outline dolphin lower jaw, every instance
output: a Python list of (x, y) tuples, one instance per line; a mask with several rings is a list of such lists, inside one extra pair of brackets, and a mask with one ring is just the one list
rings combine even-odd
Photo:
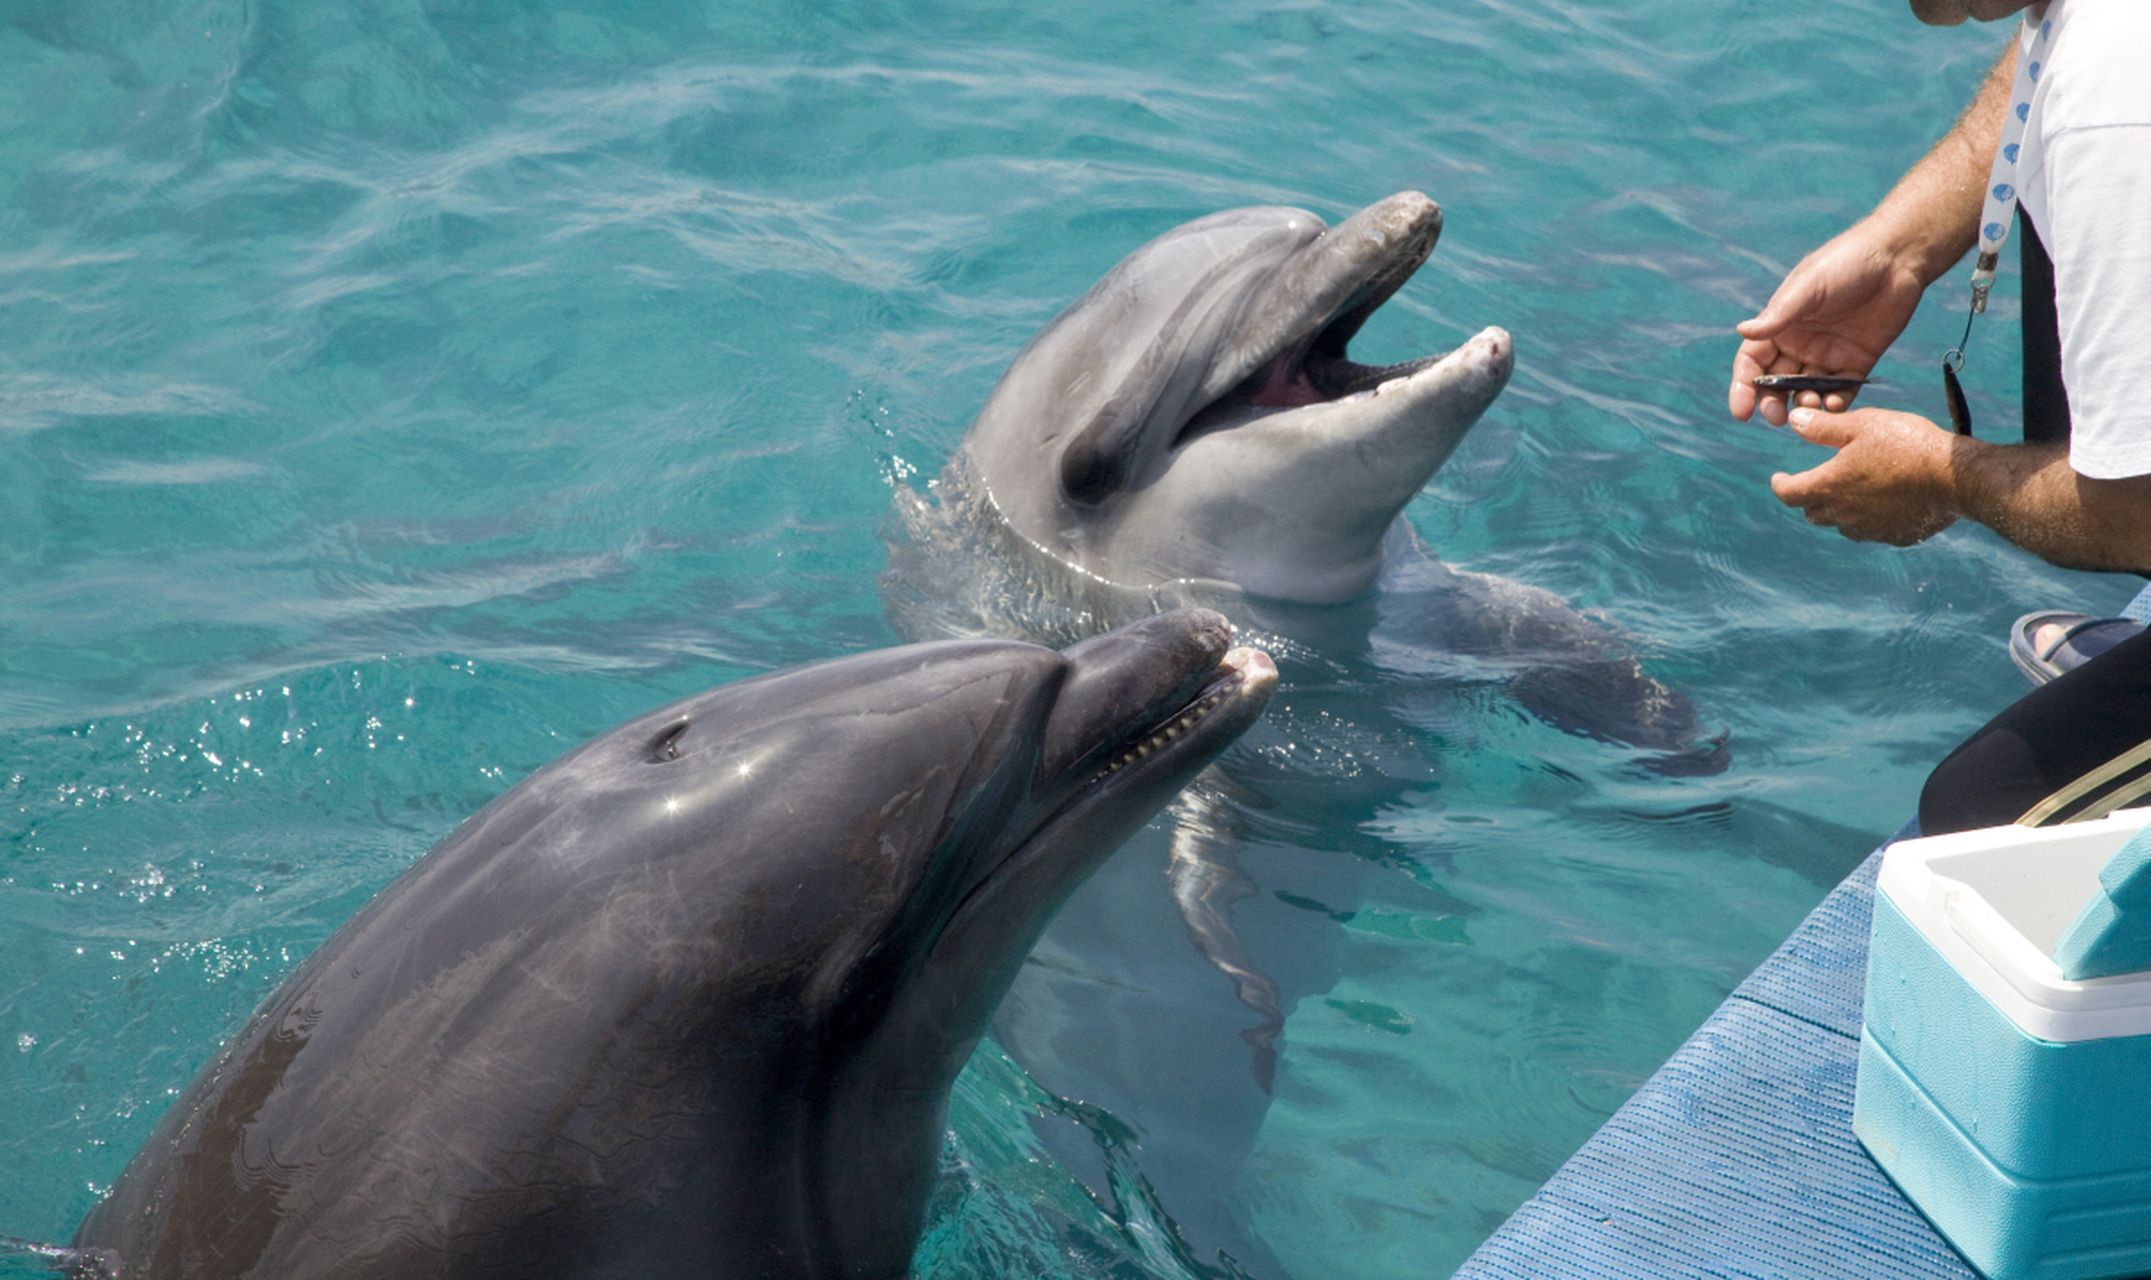
[(1387, 384), (1415, 375), (1446, 360), (1454, 352), (1444, 352), (1386, 366), (1366, 366), (1341, 357), (1334, 359), (1310, 359), (1307, 371), (1309, 382), (1320, 391), (1325, 400), (1346, 400), (1358, 395), (1372, 394)]
[[(1143, 587), (1182, 578), (1216, 578), (1233, 583), (1251, 595), (1310, 604), (1340, 604), (1369, 592), (1387, 562), (1387, 532), (1501, 392), (1513, 367), (1513, 349), (1506, 331), (1490, 327), (1432, 365), (1417, 367), (1344, 398), (1290, 408), (1266, 409), (1243, 404), (1179, 447), (1124, 497), (1110, 516), (1052, 538), (1078, 564), (1111, 566), (1108, 576)], [(1161, 539), (1159, 529), (1179, 530), (1180, 537)]]
[(1265, 432), (1289, 438), (1296, 455), (1291, 462), (1295, 469), (1321, 465), (1321, 459), (1306, 459), (1304, 451), (1329, 447), (1362, 448), (1373, 444), (1393, 454), (1384, 460), (1420, 473), (1410, 486), (1415, 493), (1435, 471), (1503, 389), (1513, 369), (1513, 343), (1505, 330), (1490, 326), (1448, 353), (1384, 366), (1367, 366), (1340, 359), (1323, 364), (1315, 373), (1297, 375), (1314, 397), (1303, 399), (1284, 389), (1267, 405), (1260, 397), (1232, 398), (1208, 406), (1180, 429), (1166, 469), (1202, 445), (1252, 448)]

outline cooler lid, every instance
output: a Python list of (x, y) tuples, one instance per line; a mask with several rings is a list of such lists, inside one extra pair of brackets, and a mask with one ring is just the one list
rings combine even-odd
[(2025, 1033), (2039, 1039), (2062, 1042), (2151, 1034), (2151, 971), (2071, 980), (2054, 957), (2055, 949), (2101, 889), (2099, 875), (2125, 843), (2151, 825), (2151, 809), (2133, 809), (2093, 821), (2043, 828), (2007, 826), (1897, 842), (1886, 851), (1876, 886), (1958, 972)]

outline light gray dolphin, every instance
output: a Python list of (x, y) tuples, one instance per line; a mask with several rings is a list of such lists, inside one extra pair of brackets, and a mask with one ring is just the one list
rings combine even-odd
[[(883, 598), (894, 629), (908, 638), (1006, 634), (1058, 645), (1161, 609), (1197, 603), (1220, 610), (1278, 659), (1284, 679), (1269, 715), (1175, 803), (1163, 850), (1141, 841), (1148, 865), (1123, 858), (1084, 887), (996, 1018), (995, 1037), (1046, 1090), (1112, 1111), (1145, 1135), (1140, 1158), (1194, 1265), (1273, 1271), (1232, 1187), (1232, 1162), (1254, 1142), (1278, 1060), (1274, 1043), (1296, 998), (1333, 982), (1337, 924), (1356, 906), (1357, 880), (1391, 852), (1366, 830), (1409, 793), (1432, 790), (1441, 747), (1511, 703), (1568, 733), (1632, 749), (1615, 763), (1671, 776), (1720, 772), (1727, 758), (1687, 698), (1647, 674), (1629, 641), (1544, 588), (1442, 564), (1402, 514), (1503, 391), (1515, 362), (1509, 334), (1487, 327), (1446, 353), (1385, 367), (1354, 363), (1347, 344), (1431, 255), (1443, 219), (1426, 195), (1403, 191), (1331, 225), (1302, 208), (1226, 210), (1176, 227), (1134, 250), (1016, 354), (926, 496), (898, 487)], [(1258, 949), (1237, 935), (1232, 904), (1274, 908), (1241, 854), (1306, 845), (1310, 832), (1333, 857), (1319, 871), (1324, 902)], [(1255, 1052), (1235, 1063), (1222, 1024), (1246, 1011), (1192, 1006), (1201, 964), (1215, 966), (1259, 1021), (1239, 1032)], [(1155, 934), (1161, 863), (1194, 948)], [(1074, 1169), (1097, 1158), (1062, 1142), (1054, 1151)]]
[(122, 1277), (900, 1277), (907, 1272), (938, 1163), (951, 1085), (1041, 929), (1075, 886), (1260, 714), (1276, 678), (1264, 653), (1228, 647), (1231, 627), (1217, 614), (1183, 610), (1058, 651), (1010, 641), (951, 642), (879, 651), (728, 685), (633, 719), (545, 767), (485, 807), (382, 891), (288, 978), (186, 1089), (75, 1236), (74, 1274)]
[(1505, 331), (1489, 327), (1449, 354), (1381, 368), (1358, 365), (1345, 355), (1348, 341), (1429, 256), (1441, 229), (1440, 208), (1418, 192), (1383, 199), (1333, 228), (1303, 209), (1264, 207), (1226, 211), (1185, 224), (1137, 249), (1037, 335), (1012, 363), (971, 426), (957, 461), (1013, 530), (1049, 554), (1104, 581), (1142, 590), (1189, 579), (1227, 583), (1254, 596), (1321, 605), (1352, 600), (1372, 589), (1385, 561), (1403, 550), (1392, 535), (1397, 518), (1499, 393), (1513, 369), (1513, 348)]

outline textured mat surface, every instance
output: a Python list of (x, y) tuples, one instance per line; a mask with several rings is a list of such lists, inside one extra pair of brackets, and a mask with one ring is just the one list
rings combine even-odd
[(1851, 1121), (1861, 1006), (1878, 852), (1844, 881), (1607, 1124), (1465, 1264), (1456, 1280), (1664, 1280), (1669, 1277), (1978, 1279), (1881, 1173), (1852, 1137)]

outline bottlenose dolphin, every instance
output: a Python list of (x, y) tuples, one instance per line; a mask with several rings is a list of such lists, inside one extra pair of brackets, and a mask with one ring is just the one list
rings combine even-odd
[[(1402, 514), (1506, 387), (1515, 359), (1509, 334), (1486, 327), (1448, 352), (1389, 366), (1355, 363), (1347, 344), (1429, 258), (1443, 225), (1438, 205), (1407, 190), (1330, 225), (1302, 208), (1226, 210), (1174, 228), (1136, 249), (1035, 335), (1012, 361), (925, 497), (899, 485), (887, 533), (886, 612), (907, 639), (1005, 634), (1058, 645), (1164, 608), (1200, 604), (1226, 613), (1285, 673), (1269, 714), (1176, 801), (1162, 849), (1147, 839), (1083, 888), (995, 1019), (996, 1039), (1046, 1090), (1112, 1111), (1143, 1134), (1141, 1160), (1194, 1265), (1270, 1269), (1225, 1168), (1250, 1146), (1268, 1103), (1279, 1035), (1295, 998), (1334, 981), (1339, 921), (1352, 915), (1361, 876), (1398, 853), (1369, 828), (1410, 793), (1435, 787), (1443, 739), (1469, 739), (1510, 705), (1568, 733), (1617, 746), (1610, 765), (1674, 776), (1720, 772), (1727, 758), (1686, 697), (1647, 674), (1628, 640), (1541, 587), (1442, 564)], [(1232, 904), (1265, 891), (1241, 864), (1288, 849), (1355, 854), (1303, 872), (1323, 887), (1290, 899), (1314, 907), (1252, 947), (1236, 933)], [(1193, 948), (1153, 940), (1161, 862)], [(1197, 1007), (1188, 984), (1200, 980), (1250, 1009)], [(1238, 1018), (1253, 1055), (1228, 1066), (1227, 1018)], [(1430, 889), (1428, 910), (1462, 915), (1472, 908)], [(1063, 1143), (1054, 1150), (1074, 1170), (1097, 1158)]]
[(1037, 547), (1100, 579), (1140, 589), (1184, 579), (1223, 581), (1255, 596), (1317, 604), (1348, 601), (1370, 590), (1388, 553), (1391, 525), (1506, 384), (1514, 359), (1508, 334), (1492, 327), (1446, 355), (1378, 369), (1351, 362), (1345, 344), (1430, 255), (1442, 225), (1439, 207), (1409, 191), (1377, 203), (1332, 229), (1306, 210), (1270, 207), (1231, 210), (1190, 222), (1137, 249), (1035, 337), (1009, 366), (964, 439), (961, 458), (1004, 520)]
[(1232, 628), (1217, 614), (1182, 610), (1057, 651), (1011, 641), (949, 642), (879, 651), (731, 684), (636, 718), (551, 763), (486, 806), (378, 894), (279, 987), (183, 1093), (74, 1238), (77, 1277), (559, 1276), (900, 1277), (907, 1272), (936, 1170), (951, 1085), (1039, 932), (1075, 886), (1260, 714), (1276, 678), (1266, 654), (1228, 647)]

